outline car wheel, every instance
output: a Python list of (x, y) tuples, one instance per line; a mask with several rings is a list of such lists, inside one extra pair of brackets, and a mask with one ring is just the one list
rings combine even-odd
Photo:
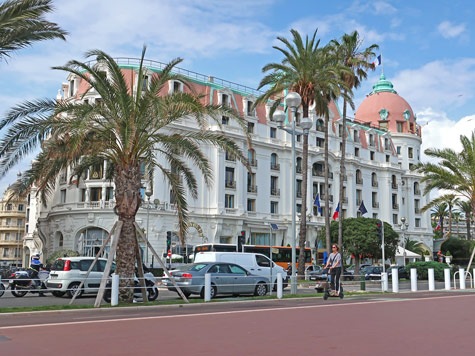
[(105, 290), (103, 296), (103, 300), (107, 303), (111, 303), (111, 290), (109, 289), (107, 290)]
[(52, 295), (59, 298), (64, 296), (65, 292), (55, 291), (54, 292), (53, 290)]
[[(210, 299), (212, 299), (216, 296), (217, 292), (216, 286), (213, 284), (211, 284), (210, 297)], [(203, 299), (204, 299), (204, 295), (205, 291), (204, 285), (200, 293), (200, 297)]]
[(256, 285), (254, 295), (257, 296), (261, 296), (261, 297), (266, 295), (267, 293), (267, 289), (268, 289), (266, 284), (262, 282), (260, 282)]
[[(182, 290), (183, 295), (187, 298), (190, 298), (188, 297), (192, 294), (190, 292), (186, 292)], [(180, 293), (177, 293), (179, 297), (182, 297), (178, 294)]]
[[(76, 292), (79, 288), (80, 283), (76, 282), (74, 282), (69, 285), (67, 293), (68, 297), (71, 298), (75, 295)], [(82, 289), (78, 291), (77, 296), (78, 297), (82, 296), (83, 292), (83, 288), (80, 288)]]
[(325, 291), (323, 297), (324, 300), (327, 300), (328, 299), (328, 295), (329, 296), (327, 291)]
[(152, 288), (148, 288), (148, 296), (147, 296), (149, 301), (153, 301), (157, 299), (159, 295), (159, 293), (158, 288), (154, 287), (150, 287)]
[(0, 297), (3, 296), (5, 289), (5, 288), (2, 282), (0, 282)]

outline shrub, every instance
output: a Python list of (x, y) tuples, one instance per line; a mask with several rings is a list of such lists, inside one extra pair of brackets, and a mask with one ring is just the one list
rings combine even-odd
[(418, 279), (428, 279), (428, 269), (433, 267), (434, 271), (434, 276), (435, 280), (444, 280), (444, 268), (451, 268), (447, 264), (438, 262), (432, 261), (425, 262), (425, 261), (410, 263), (406, 266), (406, 270), (409, 274), (411, 268), (416, 268), (417, 272)]
[(54, 262), (57, 258), (64, 257), (65, 255), (69, 257), (74, 257), (79, 256), (79, 253), (77, 251), (71, 250), (60, 250), (53, 253), (48, 257), (46, 261), (46, 265), (50, 265), (54, 263)]
[(451, 237), (442, 243), (441, 248), (441, 252), (446, 256), (449, 249), (452, 257), (453, 263), (460, 265), (464, 265), (468, 264), (471, 252), (472, 247), (470, 241), (460, 239)]

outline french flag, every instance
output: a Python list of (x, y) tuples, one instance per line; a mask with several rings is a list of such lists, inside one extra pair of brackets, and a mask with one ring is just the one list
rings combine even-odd
[(339, 216), (339, 202), (337, 206), (337, 207), (333, 215), (333, 220), (336, 220)]
[(436, 227), (434, 231), (439, 231), (441, 227), (441, 219), (440, 219), (437, 226)]
[(372, 63), (374, 66), (375, 67), (382, 65), (382, 55), (378, 55), (380, 56), (377, 56), (374, 62)]

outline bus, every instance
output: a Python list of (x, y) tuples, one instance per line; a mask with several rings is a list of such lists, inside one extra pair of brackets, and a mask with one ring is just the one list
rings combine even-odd
[[(284, 246), (272, 246), (272, 261), (285, 269), (287, 269), (292, 260), (292, 248)], [(236, 244), (220, 244), (208, 243), (195, 246), (194, 249), (194, 255), (200, 252), (237, 252), (238, 248)], [(243, 245), (243, 252), (254, 253), (260, 253), (270, 258), (270, 251), (269, 246), (261, 245)], [(305, 265), (312, 265), (312, 254), (310, 248), (305, 248)], [(297, 263), (300, 250), (298, 246), (296, 249)]]

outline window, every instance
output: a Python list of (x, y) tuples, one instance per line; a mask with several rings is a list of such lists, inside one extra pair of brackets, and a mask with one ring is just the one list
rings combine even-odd
[(19, 218), (17, 220), (17, 226), (19, 227), (23, 226), (23, 219)]
[(10, 239), (10, 233), (6, 232), (8, 233), (5, 233), (4, 240), (7, 241)]
[(69, 81), (69, 97), (72, 97), (74, 95), (75, 87), (75, 82), (76, 81), (73, 80)]
[(386, 162), (389, 163), (390, 161), (390, 156), (388, 155), (386, 155)]
[(226, 187), (234, 183), (234, 168), (228, 167), (226, 167), (225, 170), (225, 177)]
[(297, 198), (302, 198), (302, 180), (297, 179), (296, 182), (296, 194)]
[(339, 124), (338, 127), (338, 136), (341, 137), (342, 137), (343, 129), (343, 125)]
[(102, 98), (96, 98), (95, 100), (95, 104), (98, 105), (102, 105), (103, 103), (103, 102)]
[(316, 122), (316, 130), (320, 132), (324, 132), (324, 121), (322, 119), (318, 119)]
[(415, 221), (415, 227), (417, 227), (417, 228), (421, 227), (421, 220), (420, 218), (416, 218)]
[(278, 158), (277, 154), (273, 153), (271, 155), (271, 163), (270, 163), (272, 171), (273, 170), (279, 170), (280, 168), (279, 164), (278, 163)]
[(270, 131), (270, 138), (276, 138), (276, 134), (277, 132), (276, 128), (272, 128), (271, 126)]
[(272, 201), (270, 203), (270, 210), (271, 214), (278, 214), (278, 202)]
[(360, 153), (359, 148), (355, 147), (354, 152), (355, 157), (359, 157), (359, 151)]
[(296, 173), (302, 173), (302, 159), (301, 157), (297, 157), (296, 164)]
[(246, 275), (246, 271), (240, 267), (236, 265), (229, 265), (229, 270), (230, 268), (231, 273), (235, 274)]
[(248, 128), (248, 132), (250, 133), (254, 133), (254, 128), (255, 124), (250, 122), (249, 121), (247, 126)]
[(226, 149), (225, 154), (225, 159), (228, 161), (234, 161), (236, 160), (235, 156), (228, 151)]
[(3, 255), (4, 258), (8, 258), (9, 256), (9, 248), (4, 248)]
[(106, 190), (106, 200), (113, 200), (114, 198), (114, 188), (112, 187), (107, 187)]
[(18, 211), (23, 211), (24, 209), (24, 205), (23, 204), (19, 204), (18, 207)]
[(296, 207), (296, 211), (297, 213), (301, 213), (302, 209), (302, 205), (301, 204), (297, 204)]
[(385, 138), (385, 150), (389, 150), (389, 139), (387, 138)]
[(398, 224), (398, 216), (397, 214), (393, 214), (393, 224), (396, 225)]
[(370, 160), (374, 160), (375, 158), (375, 152), (371, 151), (370, 152)]
[(402, 122), (397, 122), (397, 132), (403, 132), (403, 126)]
[(301, 141), (302, 135), (296, 135), (296, 140), (297, 142), (301, 142), (302, 140)]
[(369, 134), (369, 145), (371, 146), (375, 146), (374, 134), (373, 136), (373, 134)]
[(324, 138), (317, 137), (316, 140), (316, 146), (322, 148), (324, 147)]
[(82, 189), (80, 190), (80, 194), (79, 201), (81, 202), (85, 202), (86, 198), (86, 189)]
[(373, 219), (378, 219), (378, 214), (377, 213), (373, 213)]
[(229, 96), (226, 94), (222, 94), (221, 99), (222, 99), (221, 101), (221, 105), (225, 106), (229, 106)]
[(148, 76), (144, 76), (143, 79), (142, 87), (142, 91), (146, 91), (148, 88), (149, 78)]
[(222, 125), (229, 125), (229, 117), (225, 116), (222, 116)]
[(362, 198), (362, 191), (358, 189), (356, 191), (356, 204), (359, 205), (361, 204)]
[(274, 176), (271, 176), (271, 195), (276, 195), (276, 196), (280, 194), (278, 187), (278, 177)]
[(255, 208), (256, 204), (254, 203), (256, 203), (255, 199), (248, 199), (247, 202), (247, 211), (251, 212), (255, 212)]
[(354, 142), (356, 143), (360, 143), (360, 137), (359, 132), (358, 130), (354, 130), (353, 133)]
[(182, 91), (182, 84), (180, 82), (176, 81), (174, 81), (173, 84), (173, 93), (177, 93)]
[(247, 101), (247, 115), (250, 116), (254, 116), (253, 103), (252, 101)]
[(361, 171), (358, 168), (356, 171), (356, 184), (363, 184), (363, 180)]
[(270, 267), (270, 261), (267, 257), (260, 255), (256, 255), (256, 261), (258, 265), (258, 266), (263, 267)]
[(234, 195), (229, 194), (225, 194), (225, 208), (230, 208), (230, 209), (234, 208)]
[(379, 206), (378, 200), (377, 197), (377, 192), (372, 192), (372, 207), (374, 208), (378, 208)]
[(397, 146), (397, 149), (396, 150), (398, 155), (401, 154), (401, 146)]
[(102, 198), (102, 188), (96, 187), (98, 188), (91, 188), (90, 191), (90, 201), (100, 201)]
[(413, 148), (411, 147), (409, 147), (408, 150), (408, 156), (409, 158), (413, 158), (414, 156), (413, 152)]
[(11, 211), (13, 208), (12, 204), (7, 204), (7, 211)]
[(62, 189), (60, 192), (60, 203), (66, 203), (66, 189)]
[(5, 224), (6, 226), (10, 226), (11, 224), (11, 218), (6, 218)]
[(300, 126), (300, 117), (302, 115), (298, 112), (296, 112), (295, 115), (295, 122), (296, 126)]
[(103, 175), (103, 164), (101, 163), (102, 164), (97, 164), (91, 167), (89, 171), (89, 179), (102, 179)]

